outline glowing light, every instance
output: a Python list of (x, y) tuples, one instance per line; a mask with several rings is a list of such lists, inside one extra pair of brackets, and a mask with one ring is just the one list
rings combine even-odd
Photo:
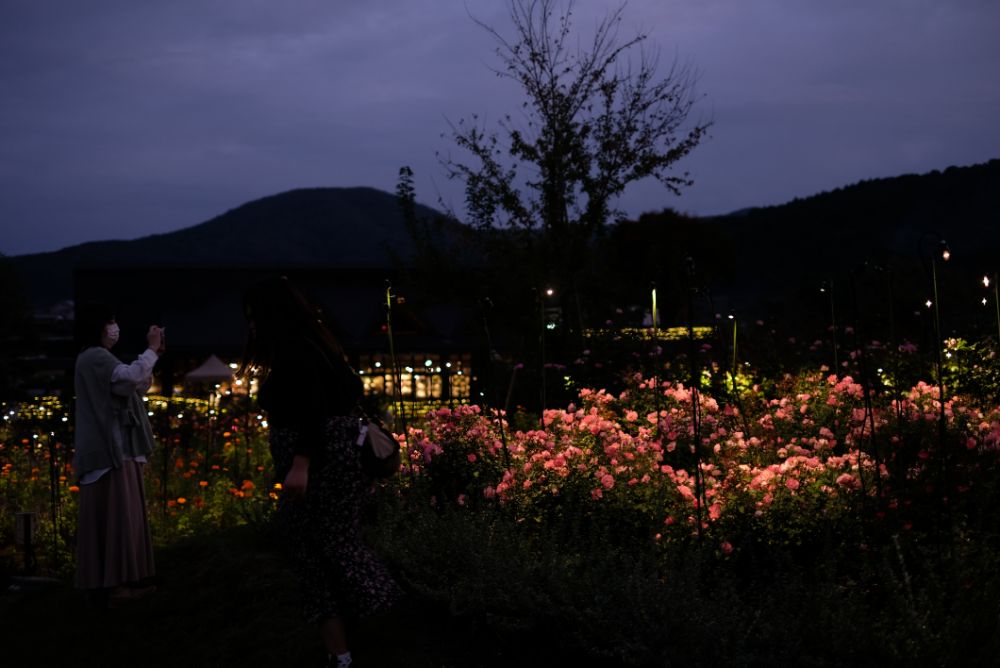
[(982, 298), (981, 302), (983, 306), (987, 306), (988, 302), (987, 298), (983, 297), (985, 298)]
[(445, 367), (447, 368), (451, 368), (452, 366), (451, 362), (446, 362)]
[(234, 370), (238, 368), (238, 364), (236, 363), (231, 363), (230, 362), (229, 367)]
[(933, 303), (929, 298), (925, 303), (925, 306), (930, 309)]
[(548, 288), (545, 290), (545, 294), (550, 297), (554, 295), (554, 289), (550, 288)]
[(982, 280), (982, 283), (984, 287), (989, 287), (990, 283), (990, 280), (988, 276), (984, 276)]
[(941, 256), (944, 261), (948, 261), (950, 259), (951, 255), (950, 250), (946, 247), (944, 247), (942, 251)]
[(381, 368), (382, 365), (381, 362), (375, 362), (374, 365), (375, 368)]

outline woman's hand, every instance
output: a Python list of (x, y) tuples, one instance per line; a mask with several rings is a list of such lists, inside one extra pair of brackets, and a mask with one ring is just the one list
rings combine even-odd
[(151, 325), (147, 333), (147, 342), (148, 348), (160, 355), (164, 352), (165, 348), (164, 328), (155, 325)]
[(282, 487), (283, 494), (292, 499), (299, 498), (305, 495), (308, 484), (308, 471), (310, 461), (308, 457), (301, 455), (296, 455), (293, 460), (293, 464), (284, 481)]

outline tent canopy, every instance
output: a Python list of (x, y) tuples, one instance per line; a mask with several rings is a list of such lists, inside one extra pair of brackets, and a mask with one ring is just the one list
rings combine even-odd
[(234, 374), (232, 369), (215, 355), (211, 355), (203, 364), (185, 375), (185, 380), (191, 382), (208, 382), (231, 381)]

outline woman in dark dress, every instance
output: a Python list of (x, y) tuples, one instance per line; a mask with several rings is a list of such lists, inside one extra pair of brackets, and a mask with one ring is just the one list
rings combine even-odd
[(310, 622), (317, 622), (329, 654), (329, 665), (342, 668), (351, 664), (343, 618), (364, 616), (390, 608), (400, 591), (389, 573), (363, 541), (361, 533), (361, 508), (373, 485), (362, 473), (357, 445), (358, 423), (354, 410), (362, 393), (362, 382), (349, 365), (337, 340), (319, 318), (319, 313), (285, 277), (258, 282), (246, 292), (245, 307), (249, 330), (247, 349), (240, 372), (260, 378), (259, 405), (267, 412), (275, 478), (282, 486), (277, 513), (278, 528), (302, 583), (305, 615)]

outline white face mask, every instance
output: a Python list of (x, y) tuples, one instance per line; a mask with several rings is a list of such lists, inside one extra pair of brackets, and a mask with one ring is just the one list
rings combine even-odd
[(115, 322), (110, 324), (106, 325), (105, 334), (109, 342), (113, 345), (118, 342), (120, 335), (120, 331), (119, 327)]

